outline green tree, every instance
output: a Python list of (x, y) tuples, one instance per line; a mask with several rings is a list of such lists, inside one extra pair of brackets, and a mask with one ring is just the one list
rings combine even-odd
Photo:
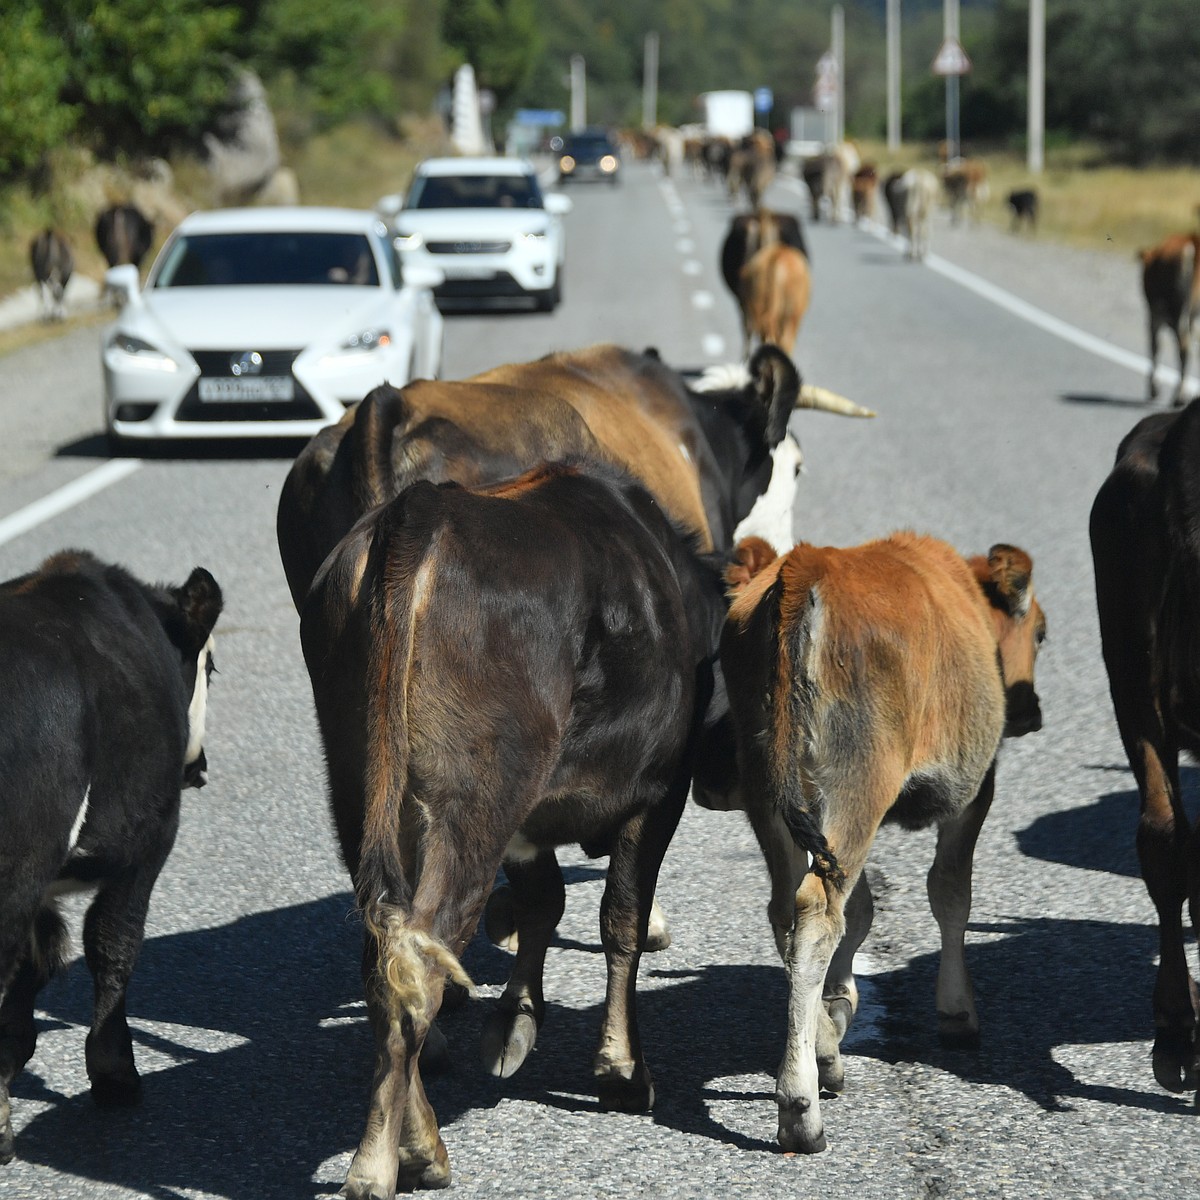
[(75, 126), (79, 109), (61, 102), (60, 95), (69, 77), (69, 59), (63, 46), (43, 24), (39, 6), (32, 0), (12, 0), (0, 14), (0, 178), (9, 178), (36, 166), (46, 152), (60, 144)]
[(454, 0), (443, 11), (443, 35), (448, 47), (461, 56), (461, 61), (472, 64), (479, 86), (491, 89), (496, 95), (498, 107), (507, 107), (512, 97), (525, 86), (544, 43), (538, 20), (538, 7), (534, 0)]
[(176, 145), (194, 143), (225, 105), (234, 62), (232, 52), (239, 13), (231, 6), (206, 4), (203, 0), (46, 0), (43, 6), (48, 26), (61, 40), (71, 63), (70, 77), (63, 90), (63, 100), (80, 108), (80, 130), (103, 152), (125, 151), (165, 153)]

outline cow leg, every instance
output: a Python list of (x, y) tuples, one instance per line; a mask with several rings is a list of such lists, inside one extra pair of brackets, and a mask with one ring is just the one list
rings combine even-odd
[(941, 951), (936, 990), (939, 1038), (944, 1045), (974, 1048), (979, 1045), (979, 1023), (973, 987), (965, 957), (965, 934), (971, 908), (973, 856), (976, 843), (994, 795), (995, 764), (994, 760), (977, 795), (954, 819), (944, 822), (939, 828), (934, 862), (927, 876), (927, 890), (931, 909), (941, 931)]
[(1173, 397), (1173, 407), (1182, 407), (1184, 403), (1185, 380), (1189, 355), (1190, 329), (1190, 322), (1186, 312), (1181, 318), (1175, 330), (1178, 350), (1179, 368), (1179, 379)]
[(1149, 317), (1149, 354), (1148, 401), (1153, 402), (1157, 396), (1157, 384), (1156, 377), (1158, 342), (1158, 333), (1159, 323), (1154, 312), (1151, 310)]
[(485, 1067), (492, 1075), (508, 1078), (520, 1067), (535, 1044), (538, 1029), (544, 1018), (543, 973), (546, 952), (565, 907), (565, 888), (561, 871), (553, 850), (539, 852), (531, 861), (505, 863), (505, 871), (509, 880), (513, 923), (516, 933), (516, 959), (511, 976), (496, 1009), (485, 1022), (481, 1040), (481, 1055)]
[(599, 1043), (592, 1065), (603, 1108), (624, 1111), (650, 1111), (654, 1102), (653, 1080), (643, 1058), (636, 1018), (636, 976), (642, 948), (646, 938), (659, 869), (686, 802), (687, 780), (673, 786), (661, 804), (633, 815), (615, 834), (610, 853), (610, 862), (600, 913), (601, 936), (607, 963), (607, 983)]
[[(1159, 1085), (1174, 1093), (1197, 1086), (1196, 1040), (1197, 1016), (1194, 986), (1188, 970), (1184, 942), (1182, 911), (1188, 892), (1188, 820), (1181, 803), (1176, 748), (1142, 738), (1129, 756), (1138, 782), (1141, 806), (1136, 843), (1142, 878), (1157, 912), (1159, 929), (1159, 963), (1153, 995), (1156, 1035), (1153, 1050), (1153, 1070)], [(1193, 845), (1200, 835), (1192, 830)]]
[(173, 839), (174, 828), (155, 858), (103, 885), (86, 914), (83, 937), (85, 956), (94, 984), (93, 1022), (85, 1043), (85, 1059), (93, 1099), (100, 1105), (127, 1105), (140, 1099), (141, 1083), (135, 1064), (125, 1005), (127, 986), (141, 947), (150, 896)]
[(853, 958), (870, 929), (874, 916), (873, 899), (864, 872), (850, 893), (844, 908), (845, 931), (833, 955), (825, 977), (822, 1000), (829, 1019), (818, 1023), (816, 1050), (820, 1087), (833, 1092), (840, 1092), (844, 1086), (844, 1070), (840, 1053), (840, 1044), (851, 1023), (858, 1006), (858, 993), (853, 974)]

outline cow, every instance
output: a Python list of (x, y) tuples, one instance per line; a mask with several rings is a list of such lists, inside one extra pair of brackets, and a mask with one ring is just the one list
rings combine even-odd
[(987, 165), (982, 160), (966, 158), (950, 161), (943, 169), (943, 185), (950, 209), (952, 223), (957, 223), (964, 210), (972, 221), (978, 221), (980, 205), (986, 201), (990, 193), (987, 177), (988, 173)]
[(759, 249), (771, 244), (781, 243), (794, 247), (808, 260), (808, 251), (799, 219), (794, 215), (760, 207), (752, 212), (734, 215), (722, 244), (720, 254), (720, 268), (722, 276), (741, 312), (741, 282), (742, 270)]
[[(863, 868), (876, 831), (885, 820), (913, 829), (936, 824), (939, 836), (927, 892), (942, 935), (936, 995), (939, 1034), (948, 1045), (976, 1045), (980, 1028), (964, 953), (974, 846), (992, 799), (997, 753), (1002, 736), (1019, 736), (1041, 728), (1041, 709), (1032, 679), (1046, 621), (1032, 589), (1032, 561), (1023, 550), (999, 543), (984, 557), (965, 559), (940, 540), (904, 532), (848, 550), (799, 544), (781, 558), (756, 540), (739, 546), (740, 568), (729, 573), (734, 595), (720, 644), (720, 660), (736, 744), (736, 773), (729, 777), (726, 756), (700, 754), (694, 790), (707, 807), (744, 807), (764, 855), (772, 884), (768, 914), (789, 979), (788, 1038), (777, 1081), (778, 1139), (784, 1150), (815, 1154), (826, 1147), (818, 1089), (841, 1092), (845, 1080), (838, 1046), (858, 1006), (851, 960), (870, 927), (873, 907)], [(736, 799), (714, 802), (704, 794), (733, 785)]]
[(1179, 362), (1179, 379), (1172, 398), (1173, 405), (1178, 408), (1184, 404), (1184, 383), (1190, 347), (1200, 313), (1200, 273), (1197, 269), (1197, 260), (1200, 255), (1200, 234), (1172, 234), (1157, 246), (1138, 252), (1142, 268), (1142, 283), (1149, 316), (1149, 356), (1148, 399), (1154, 401), (1157, 395), (1156, 377), (1159, 331), (1165, 328), (1173, 332), (1177, 342)]
[(822, 154), (804, 160), (801, 167), (801, 175), (810, 195), (811, 207), (811, 218), (813, 222), (818, 222), (820, 218), (821, 199), (824, 193), (824, 177), (827, 163), (826, 156)]
[(774, 450), (791, 439), (786, 426), (794, 408), (816, 408), (852, 416), (874, 416), (871, 411), (817, 387), (802, 384), (791, 360), (775, 347), (758, 350), (746, 367), (722, 375), (720, 384), (693, 388), (652, 351), (641, 353), (604, 343), (524, 363), (499, 366), (462, 381), (414, 381), (401, 389), (378, 387), (338, 422), (317, 434), (299, 454), (282, 487), (277, 516), (277, 544), (297, 610), (321, 562), (359, 517), (419, 479), (477, 484), (495, 482), (544, 462), (579, 454), (607, 457), (625, 466), (650, 489), (674, 520), (699, 533), (705, 548), (731, 549), (736, 529), (771, 483)]
[(1030, 188), (1010, 191), (1007, 197), (1007, 203), (1012, 213), (1011, 232), (1016, 233), (1024, 226), (1032, 233), (1036, 230), (1039, 203), (1038, 192)]
[(133, 204), (119, 204), (108, 207), (99, 214), (95, 224), (95, 236), (97, 244), (109, 267), (130, 263), (140, 268), (153, 242), (154, 223)]
[(1140, 421), (1120, 443), (1113, 469), (1099, 490), (1091, 510), (1089, 527), (1102, 648), (1118, 730), (1137, 786), (1141, 806), (1135, 841), (1143, 880), (1158, 915), (1159, 959), (1152, 1001), (1155, 1036), (1151, 1061), (1157, 1083), (1171, 1092), (1200, 1088), (1200, 1041), (1196, 986), (1188, 972), (1182, 911), (1186, 901), (1193, 929), (1200, 929), (1200, 823), (1191, 828), (1181, 800), (1179, 753), (1200, 754), (1200, 538), (1200, 400), (1179, 411), (1153, 414)]
[(438, 1187), (450, 1183), (449, 1159), (422, 1084), (418, 1057), (441, 1002), (446, 976), (469, 987), (461, 961), (502, 861), (514, 890), (519, 947), (511, 979), (483, 1031), (484, 1063), (495, 1076), (511, 1076), (532, 1049), (543, 1017), (542, 964), (565, 897), (553, 848), (570, 842), (611, 858), (599, 918), (609, 980), (593, 1067), (603, 1108), (648, 1112), (655, 1094), (637, 1030), (634, 986), (659, 866), (686, 802), (698, 726), (713, 690), (713, 667), (725, 604), (719, 565), (699, 558), (696, 539), (673, 525), (646, 488), (618, 468), (585, 460), (542, 465), (513, 480), (474, 489), (420, 481), (360, 520), (322, 566), (302, 607), (301, 636), (326, 753), (331, 809), (365, 926), (363, 978), (378, 1057), (367, 1125), (341, 1193), (353, 1200), (392, 1197), (397, 1187)]
[(65, 314), (64, 305), (64, 294), (74, 269), (74, 261), (69, 242), (62, 234), (51, 228), (47, 228), (35, 236), (30, 245), (30, 259), (32, 271), (40, 294), (42, 316), (44, 320), (62, 320)]
[(881, 188), (888, 213), (891, 232), (896, 235), (900, 234), (906, 227), (905, 215), (906, 195), (903, 182), (905, 174), (904, 170), (894, 170), (887, 175)]
[(834, 145), (826, 155), (825, 168), (822, 177), (822, 195), (829, 213), (830, 222), (838, 223), (843, 213), (851, 211), (851, 181), (861, 166), (861, 159), (856, 146), (851, 142), (842, 142)]
[(873, 164), (865, 164), (854, 173), (851, 182), (851, 193), (854, 216), (857, 223), (872, 217), (875, 201), (875, 194), (878, 183), (878, 170)]
[(741, 270), (739, 293), (746, 356), (756, 338), (760, 344), (774, 344), (790, 355), (793, 350), (800, 326), (811, 299), (811, 277), (806, 256), (790, 245), (775, 243), (759, 249)]
[(732, 202), (743, 190), (751, 209), (759, 208), (766, 190), (775, 177), (777, 165), (774, 139), (767, 130), (757, 129), (745, 137), (732, 151), (728, 162), (726, 178), (729, 195)]
[(928, 253), (930, 236), (930, 225), (938, 194), (938, 183), (933, 173), (924, 168), (912, 168), (904, 173), (900, 183), (904, 199), (904, 231), (908, 239), (907, 257), (913, 261), (922, 261)]
[(212, 632), (222, 605), (221, 591), (209, 572), (197, 567), (181, 587), (150, 586), (83, 550), (53, 554), (31, 573), (0, 584), (0, 688), (5, 698), (0, 723), (0, 1056), (0, 1164), (14, 1157), (9, 1087), (36, 1051), (34, 1009), (37, 995), (66, 959), (67, 933), (56, 898), (72, 891), (95, 891), (82, 931), (86, 961), (95, 981), (94, 1013), (84, 1052), (92, 1096), (101, 1106), (135, 1103), (141, 1090), (125, 1013), (125, 993), (140, 946), (153, 885), (171, 850), (179, 822), (181, 787), (204, 785), (206, 765), (203, 748), (208, 679), (212, 666)]

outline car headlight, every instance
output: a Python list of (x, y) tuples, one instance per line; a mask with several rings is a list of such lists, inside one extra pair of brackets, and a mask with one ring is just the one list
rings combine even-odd
[(521, 237), (526, 240), (532, 240), (537, 241), (544, 240), (547, 236), (547, 232), (544, 228), (540, 230), (529, 231), (521, 233)]
[(107, 348), (134, 359), (139, 367), (172, 372), (179, 370), (177, 362), (159, 348), (141, 338), (117, 330), (108, 340)]
[(561, 172), (568, 173), (574, 170), (576, 163), (573, 157), (569, 155), (565, 155), (560, 158), (559, 166)]
[(407, 235), (397, 235), (394, 239), (394, 244), (399, 251), (410, 251), (418, 249), (424, 245), (424, 239), (420, 233), (414, 233)]
[(602, 172), (611, 173), (617, 169), (617, 159), (611, 155), (604, 155), (599, 162), (599, 166)]
[(390, 332), (382, 328), (372, 327), (354, 334), (339, 345), (339, 352), (346, 353), (370, 352), (390, 345), (392, 340)]

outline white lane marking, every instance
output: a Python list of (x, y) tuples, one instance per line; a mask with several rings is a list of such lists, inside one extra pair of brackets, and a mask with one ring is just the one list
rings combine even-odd
[(710, 333), (704, 335), (702, 344), (704, 352), (708, 357), (720, 359), (725, 353), (725, 349), (726, 345), (725, 340), (720, 334)]
[(711, 309), (714, 305), (714, 299), (711, 293), (706, 291), (698, 291), (692, 294), (692, 302), (694, 307), (701, 310)]
[(138, 470), (143, 465), (140, 459), (121, 459), (110, 461), (0, 521), (0, 546), (29, 531), (45, 521), (57, 516)]
[(682, 238), (676, 242), (676, 249), (683, 254), (692, 254), (695, 250), (695, 242), (690, 238)]

